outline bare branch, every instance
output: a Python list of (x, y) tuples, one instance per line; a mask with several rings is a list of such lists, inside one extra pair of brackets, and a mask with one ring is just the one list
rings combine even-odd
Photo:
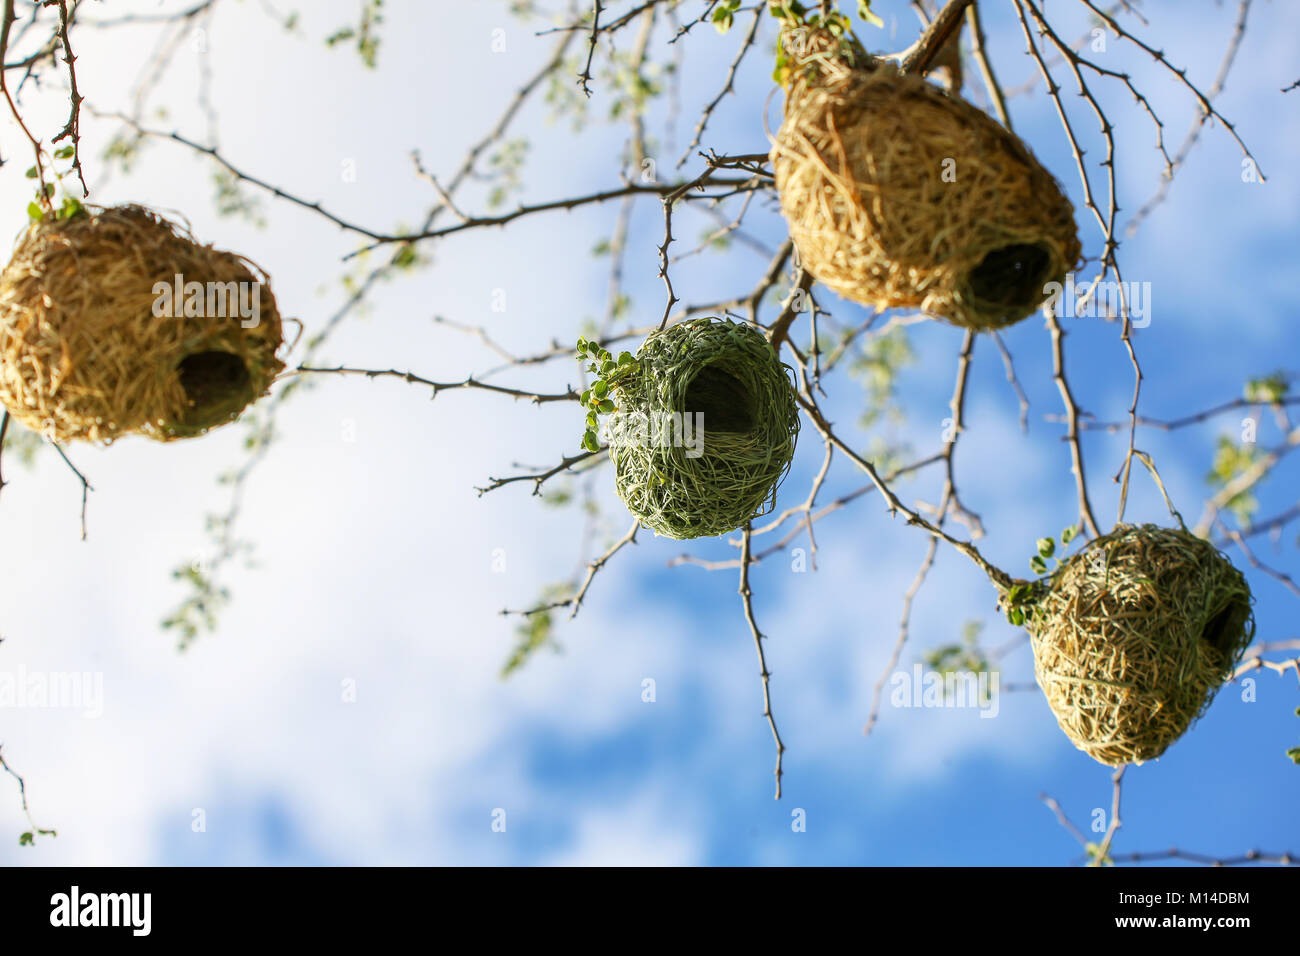
[(477, 380), (472, 375), (462, 380), (447, 382), (436, 382), (408, 371), (353, 368), (344, 366), (326, 367), (312, 367), (301, 365), (294, 370), (298, 374), (328, 374), (361, 375), (371, 379), (381, 377), (394, 377), (411, 384), (418, 384), (431, 388), (434, 396), (445, 390), (464, 389), (478, 389), (530, 400), (533, 404), (542, 404), (560, 401), (578, 401), (581, 395), (570, 387), (563, 393), (542, 393), (506, 387)]
[(764, 636), (757, 625), (752, 604), (752, 590), (749, 582), (750, 554), (750, 530), (747, 524), (743, 533), (740, 563), (740, 581), (738, 591), (741, 596), (745, 617), (752, 634), (758, 658), (763, 691), (764, 714), (770, 728), (776, 748), (775, 781), (775, 800), (781, 798), (782, 761), (785, 750), (772, 711), (770, 689), (770, 674), (767, 667), (763, 645)]

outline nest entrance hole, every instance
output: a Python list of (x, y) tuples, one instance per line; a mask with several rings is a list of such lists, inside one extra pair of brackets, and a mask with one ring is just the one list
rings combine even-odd
[(185, 416), (185, 424), (202, 427), (223, 422), (245, 407), (249, 400), (251, 389), (251, 376), (243, 359), (232, 353), (220, 350), (207, 350), (186, 356), (177, 366), (180, 384), (189, 403), (189, 408)]
[(685, 410), (687, 414), (704, 413), (703, 425), (707, 431), (746, 434), (754, 430), (756, 422), (755, 398), (751, 390), (737, 378), (723, 370), (709, 364), (700, 370), (687, 386), (685, 397)]
[(1201, 638), (1216, 650), (1221, 656), (1231, 656), (1236, 648), (1243, 628), (1250, 613), (1249, 605), (1235, 600), (1227, 605), (1210, 618), (1202, 630)]
[(1032, 307), (1042, 301), (1045, 296), (1044, 287), (1052, 262), (1052, 256), (1046, 245), (1041, 243), (1012, 243), (990, 251), (969, 275), (970, 289), (977, 298), (987, 303), (1016, 309)]

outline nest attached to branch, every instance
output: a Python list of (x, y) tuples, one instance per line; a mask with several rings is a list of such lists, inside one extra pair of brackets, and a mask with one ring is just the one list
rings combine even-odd
[(724, 319), (701, 318), (677, 324), (651, 334), (637, 351), (639, 370), (612, 393), (617, 408), (606, 424), (610, 455), (615, 467), (617, 492), (629, 511), (656, 534), (680, 540), (729, 533), (774, 507), (776, 489), (792, 463), (800, 418), (787, 372), (760, 329)]
[(823, 29), (807, 28), (782, 34), (790, 69), (784, 120), (770, 151), (783, 212), (803, 265), (818, 280), (846, 298), (878, 308), (916, 307), (967, 328), (994, 330), (1030, 315), (1048, 296), (1043, 286), (1063, 279), (1081, 257), (1072, 206), (1057, 182), (1018, 138), (976, 107), (889, 63), (872, 60), (859, 46)]
[(1092, 542), (1060, 568), (1026, 625), (1032, 638), (1036, 678), (1062, 730), (1077, 747), (1110, 767), (1159, 757), (1208, 706), (1219, 686), (1228, 679), (1254, 633), (1251, 593), (1242, 574), (1208, 542), (1186, 531), (1150, 525), (1122, 525)]
[(162, 442), (197, 435), (234, 419), (266, 391), (285, 365), (275, 356), (282, 342), (281, 320), (264, 273), (245, 258), (195, 242), (186, 229), (137, 205), (82, 211), (67, 219), (36, 222), (20, 237), (9, 264), (0, 275), (0, 402), (23, 424), (57, 442), (78, 439), (105, 444), (125, 434), (140, 433)]

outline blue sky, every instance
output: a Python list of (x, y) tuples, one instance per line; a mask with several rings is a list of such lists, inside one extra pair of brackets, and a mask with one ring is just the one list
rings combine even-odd
[[(256, 542), (255, 566), (235, 568), (220, 629), (181, 655), (157, 623), (181, 597), (170, 568), (204, 552), (203, 516), (225, 504), (217, 476), (241, 460), (239, 426), (171, 447), (134, 439), (71, 454), (93, 482), (87, 542), (79, 541), (79, 486), (53, 454), (29, 470), (6, 464), (0, 535), (21, 543), (0, 558), (0, 669), (102, 672), (104, 715), (31, 708), (0, 711), (4, 755), (26, 778), (36, 820), (61, 835), (23, 850), (2, 835), (23, 829), (15, 795), (0, 785), (0, 860), (6, 863), (343, 864), (351, 863), (1068, 864), (1079, 849), (1038, 798), (1050, 793), (1081, 826), (1110, 801), (1108, 772), (1067, 743), (1038, 693), (1005, 693), (995, 720), (971, 710), (886, 708), (870, 739), (860, 733), (926, 539), (866, 495), (818, 527), (818, 572), (794, 573), (789, 552), (754, 568), (755, 612), (768, 640), (774, 706), (787, 750), (783, 800), (771, 799), (772, 743), (763, 718), (756, 660), (731, 572), (666, 566), (676, 555), (735, 556), (726, 542), (675, 543), (645, 534), (599, 576), (579, 617), (557, 628), (562, 654), (542, 653), (507, 682), (496, 676), (515, 638), (500, 608), (524, 606), (582, 560), (579, 515), (543, 506), (521, 485), (476, 497), (483, 479), (573, 452), (580, 427), (574, 408), (451, 391), (437, 397), (396, 381), (321, 379), (285, 407), (278, 442), (249, 487), (243, 529)], [(242, 169), (380, 230), (414, 224), (435, 195), (411, 170), (410, 150), (445, 177), (554, 43), (504, 14), (504, 2), (390, 4), (376, 73), (320, 40), (355, 14), (352, 2), (303, 9), (301, 37), (286, 37), (248, 3), (218, 13), (203, 46), (178, 56), (152, 125), (201, 137), (205, 123), (193, 104), (203, 57), (210, 58), (223, 152)], [(1300, 14), (1282, 4), (1257, 4), (1237, 66), (1218, 104), (1253, 148), (1270, 182), (1242, 184), (1239, 151), (1222, 129), (1207, 129), (1164, 204), (1121, 249), (1126, 279), (1151, 283), (1152, 323), (1134, 335), (1144, 373), (1141, 412), (1168, 418), (1238, 396), (1245, 378), (1295, 366), (1293, 264), (1300, 193), (1294, 177), (1300, 91), (1291, 94)], [(575, 338), (582, 318), (603, 315), (608, 263), (587, 252), (612, 229), (612, 206), (541, 216), (431, 246), (432, 267), (378, 288), (366, 313), (342, 327), (326, 351), (329, 361), (451, 379), (498, 364), (476, 341), (432, 322), (433, 315), (480, 326), (521, 354)], [(1128, 772), (1118, 852), (1178, 847), (1211, 854), (1299, 848), (1300, 772), (1282, 753), (1300, 737), (1295, 681), (1261, 673), (1249, 704), (1234, 685), (1161, 761)], [(1005, 334), (1031, 405), (1027, 435), (993, 343), (978, 342), (957, 466), (964, 501), (984, 518), (986, 555), (1021, 575), (1035, 539), (1074, 520), (1074, 491), (1060, 425), (1048, 334), (1035, 316)], [(127, 178), (88, 160), (94, 200), (183, 210), (199, 237), (246, 254), (269, 270), (282, 311), (317, 329), (342, 300), (337, 281), (357, 241), (303, 211), (267, 202), (265, 230), (215, 214), (207, 166), (173, 144), (155, 144)], [(615, 184), (625, 127), (596, 123), (577, 135), (534, 106), (515, 131), (533, 141), (522, 199), (550, 199)], [(981, 573), (945, 548), (916, 603), (903, 668), (978, 620), (991, 647), (1015, 638)], [(909, 328), (917, 359), (899, 381), (906, 421), (892, 432), (920, 453), (938, 449), (961, 335), (930, 321)], [(1082, 406), (1107, 421), (1124, 417), (1133, 377), (1114, 323), (1067, 318), (1069, 373)], [(1217, 436), (1240, 424), (1231, 415), (1193, 429), (1139, 434), (1189, 523), (1199, 515)], [(762, 152), (780, 110), (767, 73), (769, 34), (704, 137), (718, 152)], [(671, 151), (662, 112), (649, 122), (670, 170), (741, 37), (692, 32)], [(1149, 31), (1200, 86), (1211, 83), (1236, 5), (1204, 6), (1195, 17), (1152, 12)], [(1157, 186), (1160, 167), (1149, 122), (1122, 90), (1104, 99), (1120, 132), (1120, 206), (1135, 211)], [(637, 325), (661, 315), (661, 211), (653, 199), (636, 208), (624, 271)], [(765, 260), (740, 246), (675, 264), (673, 284), (688, 302), (752, 288)], [(1016, 126), (1078, 202), (1079, 181), (1050, 103), (1041, 91), (1011, 100)], [(136, 62), (88, 34), (78, 51), (79, 85), (101, 110), (123, 107)], [(1177, 144), (1196, 112), (1186, 92), (1111, 40), (1105, 61), (1131, 69)], [(1113, 522), (1125, 436), (1088, 435), (1084, 450), (1098, 519)], [(1233, 555), (1253, 586), (1261, 639), (1295, 638), (1295, 596)], [(985, 14), (990, 43), (1009, 89), (1031, 75), (1017, 25), (999, 6)], [(862, 387), (844, 377), (828, 387), (831, 416), (864, 448), (877, 432), (856, 428)], [(778, 507), (802, 501), (823, 449), (808, 427)], [(906, 3), (876, 0), (892, 39), (864, 32), (871, 48), (901, 48), (916, 29)], [(604, 470), (593, 477), (604, 515), (595, 550), (628, 525)], [(1262, 515), (1294, 505), (1295, 465), (1286, 463), (1259, 493)], [(1128, 519), (1163, 520), (1163, 507), (1146, 475), (1135, 472)], [(576, 366), (564, 363), (499, 381), (554, 390), (576, 381)], [(20, 231), (27, 187), (11, 166), (0, 182), (11, 233)], [(1298, 570), (1293, 529), (1260, 554), (1281, 569)], [(779, 217), (759, 207), (749, 228), (769, 245), (784, 238)], [(1003, 682), (1029, 682), (1033, 663), (1025, 647), (1006, 657)], [(859, 487), (864, 479), (840, 461), (819, 500)], [(1102, 155), (1087, 108), (1066, 97), (1093, 160)], [(904, 502), (937, 496), (938, 474), (899, 484)], [(678, 251), (691, 247), (706, 221), (683, 214)], [(87, 119), (87, 148), (102, 149), (114, 126)], [(1070, 4), (1057, 4), (1065, 37), (1087, 29)], [(864, 313), (823, 293), (824, 304), (846, 323)], [(1079, 208), (1087, 255), (1098, 252), (1096, 228)], [(485, 193), (469, 190), (461, 205), (482, 210)], [(120, 43), (146, 44), (142, 29), (120, 33)], [(506, 573), (492, 572), (494, 550), (505, 549)], [(342, 682), (355, 682), (356, 703), (341, 702)], [(642, 702), (644, 679), (655, 680), (656, 702)]]

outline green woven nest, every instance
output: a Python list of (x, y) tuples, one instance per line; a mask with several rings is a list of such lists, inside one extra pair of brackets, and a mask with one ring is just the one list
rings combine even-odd
[(1032, 637), (1036, 677), (1060, 726), (1075, 745), (1103, 764), (1114, 766), (1157, 758), (1205, 711), (1220, 685), (1228, 679), (1254, 633), (1252, 598), (1243, 575), (1208, 542), (1186, 531), (1150, 525), (1122, 525), (1092, 542), (1059, 569), (1026, 626)]
[[(723, 319), (701, 318), (674, 325), (650, 335), (636, 354), (640, 370), (615, 388), (616, 409), (607, 423), (607, 438), (616, 474), (616, 490), (630, 512), (655, 533), (678, 540), (726, 534), (774, 508), (776, 491), (793, 458), (800, 419), (787, 373), (760, 329)], [(703, 414), (703, 434), (691, 435), (695, 412)], [(688, 445), (674, 424), (686, 414)]]

